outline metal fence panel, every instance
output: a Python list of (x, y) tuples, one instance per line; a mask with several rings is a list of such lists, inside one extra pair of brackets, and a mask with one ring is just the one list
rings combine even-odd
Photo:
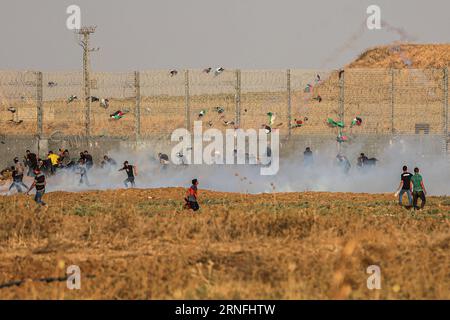
[[(448, 135), (450, 120), (448, 116), (448, 70), (438, 69), (419, 70), (415, 69), (392, 70), (388, 69), (346, 69), (343, 73), (336, 70), (225, 70), (220, 72), (195, 70), (130, 72), (124, 73), (91, 73), (91, 96), (90, 131), (92, 136), (133, 137), (170, 134), (175, 128), (191, 127), (194, 120), (202, 120), (205, 130), (209, 127), (223, 129), (236, 127), (257, 129), (269, 124), (268, 112), (275, 116), (271, 129), (278, 129), (282, 135), (333, 135), (341, 132), (351, 137), (359, 134), (382, 135), (390, 134), (413, 135), (442, 135), (444, 143)], [(83, 95), (83, 72), (65, 72), (1, 71), (0, 76), (0, 135), (36, 134), (42, 123), (43, 136), (51, 138), (58, 136), (84, 136), (86, 132), (86, 101)], [(327, 125), (327, 118), (346, 123), (343, 130)], [(114, 120), (109, 116), (118, 110), (127, 112), (122, 118)], [(349, 126), (356, 116), (363, 119), (362, 126)], [(108, 99), (107, 105), (102, 104), (102, 99)], [(41, 123), (38, 114), (43, 114)], [(203, 109), (204, 115), (198, 116)]]
[(85, 105), (83, 99), (83, 76), (82, 72), (74, 71), (76, 72), (43, 72), (43, 135), (49, 137), (57, 136), (74, 135), (84, 136), (85, 132)]
[(175, 128), (184, 128), (185, 114), (185, 80), (183, 71), (179, 71), (175, 74), (171, 74), (167, 71), (145, 71), (140, 73), (141, 114), (141, 136), (156, 134), (170, 134)]
[(315, 134), (335, 134), (336, 130), (327, 126), (326, 122), (327, 118), (331, 118), (335, 120), (339, 120), (339, 80), (337, 71), (313, 70), (291, 70), (291, 87), (292, 121), (292, 135)]
[(190, 124), (191, 130), (194, 121), (202, 121), (203, 130), (213, 128), (223, 130), (227, 128), (234, 128), (236, 120), (235, 117), (236, 105), (235, 101), (236, 85), (236, 72), (233, 70), (225, 70), (219, 73), (212, 71), (207, 72), (200, 70), (189, 70), (189, 82)]
[[(91, 134), (94, 136), (133, 137), (135, 133), (135, 92), (134, 73), (129, 72), (123, 73), (114, 73), (96, 72), (91, 74)], [(113, 116), (121, 111), (124, 115)]]
[(280, 134), (286, 134), (288, 133), (287, 74), (286, 70), (262, 70), (258, 71), (246, 70), (241, 70), (241, 92), (240, 96), (241, 106), (241, 128), (246, 129), (252, 128), (257, 129), (262, 128), (263, 125), (269, 125), (269, 112), (275, 116), (271, 129), (276, 129), (280, 130)]
[(442, 134), (443, 121), (442, 112), (444, 89), (442, 85), (442, 70), (434, 69), (425, 70), (411, 69), (397, 70), (394, 82), (395, 93), (394, 95), (395, 107), (394, 111), (395, 123), (395, 132), (399, 134), (406, 134), (410, 133), (417, 134)]
[[(344, 90), (344, 122), (349, 135), (360, 134), (390, 134), (392, 131), (392, 100), (391, 85), (392, 75), (389, 69), (350, 69), (345, 71)], [(357, 117), (363, 121), (361, 126), (351, 126), (351, 121)]]
[(18, 72), (14, 71), (0, 71), (0, 134), (5, 135), (12, 134), (33, 135), (37, 133), (37, 72), (31, 71)]

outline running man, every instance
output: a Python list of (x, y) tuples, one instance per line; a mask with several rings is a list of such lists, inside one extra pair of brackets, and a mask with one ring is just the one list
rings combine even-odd
[(84, 160), (85, 160), (84, 162), (86, 166), (86, 169), (89, 170), (92, 168), (94, 163), (93, 164), (93, 159), (91, 154), (86, 150), (84, 152)]
[(88, 186), (90, 185), (89, 182), (87, 175), (87, 169), (86, 164), (84, 159), (80, 159), (78, 165), (77, 170), (80, 175), (79, 185), (85, 184)]
[(185, 201), (186, 201), (185, 206), (186, 209), (191, 209), (195, 211), (199, 210), (199, 205), (197, 199), (197, 192), (198, 180), (193, 178), (191, 187), (188, 189), (186, 194)]
[(59, 164), (59, 162), (60, 156), (56, 154), (52, 152), (54, 151), (49, 151), (47, 159), (48, 158), (51, 162), (51, 167), (50, 167), (52, 175), (54, 172), (55, 174), (56, 168), (57, 168)]
[(413, 175), (407, 171), (408, 169), (406, 165), (401, 169), (403, 169), (403, 173), (401, 175), (401, 180), (398, 188), (399, 204), (400, 205), (402, 205), (402, 197), (405, 192), (408, 196), (409, 206), (412, 206), (412, 197), (411, 190), (413, 189), (411, 179)]
[(25, 168), (23, 164), (19, 161), (17, 157), (13, 159), (14, 163), (14, 167), (10, 168), (12, 169), (12, 174), (13, 182), (9, 188), (10, 191), (15, 186), (17, 190), (20, 194), (22, 191), (21, 187), (24, 187), (26, 191), (29, 187), (23, 183), (23, 180)]
[(124, 180), (124, 184), (127, 189), (128, 187), (128, 183), (130, 183), (132, 187), (135, 187), (135, 176), (137, 176), (137, 170), (136, 166), (129, 164), (128, 161), (125, 161), (124, 163), (124, 167), (118, 170), (120, 171), (125, 170), (127, 174), (127, 179)]
[(26, 164), (28, 168), (28, 172), (27, 175), (30, 176), (34, 176), (33, 172), (36, 167), (37, 169), (38, 164), (38, 160), (36, 154), (31, 152), (30, 150), (26, 150), (26, 154), (25, 158), (26, 160)]
[(46, 203), (42, 201), (42, 198), (45, 192), (46, 180), (45, 176), (38, 167), (34, 171), (35, 176), (33, 184), (30, 187), (26, 193), (28, 195), (31, 190), (35, 187), (36, 189), (36, 193), (34, 198), (35, 202), (42, 205), (46, 205)]
[(411, 181), (413, 186), (413, 204), (414, 210), (416, 210), (420, 208), (417, 206), (418, 198), (422, 199), (421, 200), (421, 205), (420, 209), (424, 208), (426, 201), (426, 190), (424, 185), (422, 176), (419, 173), (419, 168), (415, 167), (417, 168), (414, 168), (414, 175), (411, 177)]

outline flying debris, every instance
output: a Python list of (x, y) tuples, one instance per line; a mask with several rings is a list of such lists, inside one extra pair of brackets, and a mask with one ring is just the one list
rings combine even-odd
[(232, 125), (236, 124), (235, 123), (234, 121), (230, 121), (224, 120), (223, 122), (225, 126)]
[(327, 122), (330, 127), (335, 127), (344, 128), (344, 122), (342, 121), (336, 121), (330, 118), (329, 119), (328, 117)]
[(174, 69), (169, 72), (169, 73), (171, 77), (172, 77), (178, 74), (178, 71)]
[(110, 118), (115, 120), (119, 120), (120, 119), (127, 113), (129, 112), (125, 111), (117, 110), (119, 111), (117, 111), (112, 114), (110, 114)]
[(69, 103), (73, 102), (73, 101), (78, 99), (79, 98), (75, 95), (72, 95), (68, 97), (67, 102)]
[(109, 99), (103, 98), (102, 98), (100, 102), (100, 106), (106, 109), (107, 108), (109, 107)]
[(48, 82), (48, 87), (53, 87), (57, 86), (57, 83), (56, 83), (52, 81)]
[(356, 117), (352, 120), (351, 125), (350, 127), (357, 126), (361, 126), (362, 122), (362, 119), (360, 117)]
[(205, 73), (209, 74), (211, 72), (212, 68), (210, 67), (206, 68), (202, 71)]
[(276, 115), (274, 113), (270, 112), (268, 112), (267, 115), (269, 118), (269, 126), (273, 125), (274, 121), (276, 117)]
[(340, 143), (348, 141), (348, 136), (344, 135), (341, 134), (341, 133), (337, 136), (336, 140), (338, 140), (336, 141)]
[(217, 76), (222, 73), (225, 69), (222, 67), (220, 67), (215, 70), (215, 75)]
[(272, 130), (270, 126), (263, 124), (262, 127), (264, 129), (266, 134), (270, 134)]
[(313, 98), (313, 100), (315, 100), (319, 102), (319, 104), (322, 100), (322, 98), (319, 94), (318, 96)]
[(307, 117), (304, 117), (304, 119), (294, 119), (294, 126), (293, 124), (292, 128), (295, 128), (303, 126), (308, 119)]
[(311, 84), (307, 84), (304, 90), (304, 93), (310, 93), (312, 90), (312, 86)]
[(222, 114), (225, 110), (223, 107), (219, 106), (220, 107), (216, 107), (216, 110), (218, 114)]

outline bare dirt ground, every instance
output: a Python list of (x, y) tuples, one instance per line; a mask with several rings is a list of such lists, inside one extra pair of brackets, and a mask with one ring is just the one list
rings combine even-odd
[[(392, 194), (290, 193), (252, 195), (200, 191), (201, 210), (197, 213), (182, 210), (184, 190), (179, 188), (168, 189), (99, 191), (78, 193), (55, 192), (44, 196), (49, 208), (39, 208), (28, 195), (0, 196), (0, 285), (16, 280), (25, 280), (21, 285), (0, 288), (0, 298), (5, 299), (291, 299), (450, 299), (450, 223), (450, 197), (429, 197), (426, 209), (416, 212), (398, 206)], [(68, 265), (78, 265), (81, 269), (81, 290), (67, 290), (65, 281), (45, 283), (33, 280), (51, 277), (64, 277)], [(380, 290), (367, 290), (368, 265), (380, 265), (382, 278)]]

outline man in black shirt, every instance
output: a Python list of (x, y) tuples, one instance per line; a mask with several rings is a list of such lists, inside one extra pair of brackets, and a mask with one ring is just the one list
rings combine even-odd
[(407, 167), (406, 165), (402, 167), (403, 171), (401, 175), (401, 180), (398, 189), (399, 201), (399, 205), (402, 205), (402, 197), (404, 193), (406, 193), (408, 197), (409, 204), (411, 207), (412, 203), (412, 194), (411, 196), (412, 185), (411, 178), (413, 175), (407, 171)]
[(46, 180), (45, 176), (38, 168), (34, 170), (35, 177), (33, 183), (30, 187), (27, 192), (27, 195), (34, 187), (36, 188), (36, 192), (34, 200), (39, 204), (44, 205), (46, 205), (46, 203), (42, 201), (42, 198), (45, 192)]
[(87, 171), (88, 170), (92, 168), (93, 164), (93, 160), (92, 156), (87, 152), (89, 151), (84, 151), (84, 158), (86, 166)]
[(30, 150), (26, 150), (26, 154), (25, 158), (26, 160), (26, 164), (28, 168), (28, 172), (27, 175), (30, 176), (34, 176), (33, 171), (34, 169), (38, 167), (38, 162), (37, 157), (35, 153), (31, 153)]
[(130, 183), (132, 187), (135, 187), (135, 176), (137, 176), (137, 171), (136, 166), (134, 166), (128, 163), (128, 161), (125, 161), (124, 163), (124, 167), (118, 170), (120, 171), (125, 170), (127, 174), (127, 179), (124, 180), (125, 187), (128, 188), (128, 183)]

